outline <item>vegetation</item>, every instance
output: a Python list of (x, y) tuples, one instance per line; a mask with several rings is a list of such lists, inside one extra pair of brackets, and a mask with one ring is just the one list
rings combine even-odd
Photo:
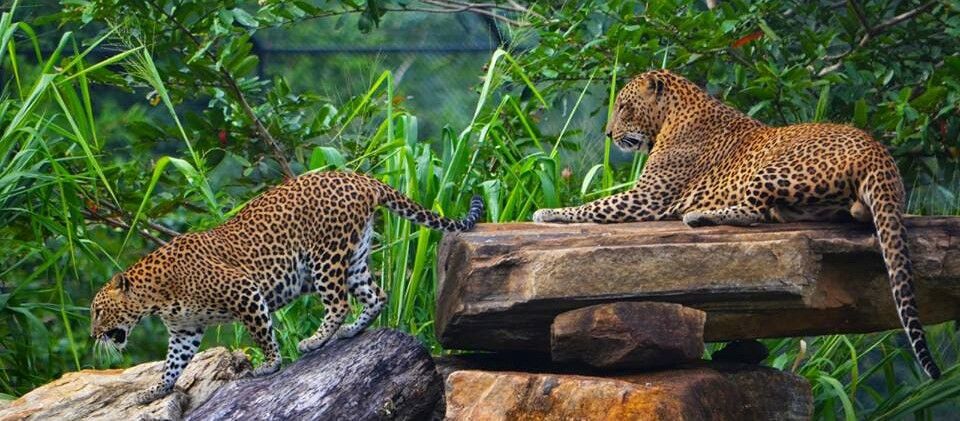
[[(221, 223), (257, 194), (287, 176), (315, 169), (344, 169), (372, 174), (440, 213), (460, 216), (474, 192), (484, 195), (490, 222), (526, 220), (536, 208), (576, 204), (629, 188), (643, 167), (644, 157), (619, 154), (601, 135), (613, 94), (630, 75), (651, 67), (668, 67), (706, 86), (714, 95), (771, 124), (826, 120), (851, 123), (869, 131), (894, 150), (910, 189), (912, 212), (960, 215), (958, 164), (960, 153), (960, 4), (954, 1), (724, 2), (709, 10), (705, 3), (674, 0), (541, 2), (524, 9), (507, 2), (480, 11), (491, 13), (513, 44), (492, 53), (475, 86), (467, 122), (421, 121), (425, 106), (448, 107), (449, 99), (409, 104), (391, 71), (360, 74), (370, 85), (358, 92), (338, 92), (337, 82), (292, 85), (287, 81), (303, 75), (282, 74), (268, 81), (257, 76), (252, 37), (261, 32), (296, 31), (318, 22), (343, 21), (338, 30), (377, 33), (379, 24), (401, 26), (404, 19), (426, 19), (410, 9), (450, 8), (396, 0), (305, 2), (211, 0), (203, 2), (64, 1), (57, 14), (40, 15), (13, 2), (0, 19), (0, 263), (0, 392), (15, 397), (67, 371), (93, 367), (124, 366), (162, 357), (166, 345), (160, 322), (146, 319), (133, 333), (130, 348), (121, 361), (101, 361), (92, 355), (87, 306), (93, 293), (113, 274), (178, 233), (205, 229)], [(929, 328), (935, 356), (946, 370), (942, 381), (925, 381), (898, 332), (768, 341), (770, 365), (799, 372), (813, 384), (818, 418), (933, 418), (958, 411), (960, 342), (953, 322)], [(377, 323), (410, 331), (439, 353), (432, 329), (437, 235), (383, 213), (374, 258), (391, 301)], [(285, 362), (297, 358), (296, 343), (319, 325), (323, 305), (307, 297), (276, 313)], [(226, 326), (208, 331), (203, 347), (224, 343), (260, 357), (240, 326)], [(425, 124), (440, 128), (424, 136)]]

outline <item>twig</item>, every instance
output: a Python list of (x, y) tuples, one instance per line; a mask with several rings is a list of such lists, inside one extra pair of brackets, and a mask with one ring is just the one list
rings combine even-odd
[[(130, 229), (130, 225), (124, 221), (118, 218), (101, 215), (88, 210), (82, 210), (84, 217), (88, 220), (101, 222), (111, 226), (123, 229)], [(167, 242), (155, 236), (145, 229), (140, 229), (136, 231), (145, 238), (161, 246), (167, 244)]]
[[(181, 233), (168, 227), (149, 220), (139, 221), (152, 229), (172, 237), (181, 235)], [(112, 212), (120, 215), (124, 215), (124, 211), (117, 206), (111, 203), (102, 201), (98, 201), (98, 206), (100, 206), (108, 209)]]
[(500, 10), (525, 14), (530, 14), (542, 19), (542, 16), (528, 8), (513, 2), (508, 5), (504, 5), (496, 2), (488, 3), (475, 3), (462, 0), (421, 0), (421, 2), (447, 8), (454, 12), (465, 11), (474, 11), (478, 9), (496, 10)]
[[(543, 16), (511, 0), (508, 6), (492, 3), (472, 3), (460, 2), (438, 5), (434, 7), (419, 7), (415, 6), (393, 7), (385, 7), (381, 10), (393, 13), (398, 12), (452, 13), (467, 12), (486, 12), (479, 13), (514, 26), (526, 26), (526, 23), (517, 21), (495, 13), (491, 13), (490, 10), (496, 9), (523, 14), (528, 14), (543, 19)], [(327, 11), (313, 15), (308, 15), (279, 22), (269, 27), (277, 27), (309, 20), (326, 18), (348, 14), (361, 13), (365, 10), (363, 8), (334, 11)], [(464, 8), (465, 3), (471, 7)]]
[(877, 33), (884, 31), (889, 28), (910, 19), (940, 3), (940, 0), (934, 0), (909, 11), (893, 17), (879, 24), (873, 28), (872, 32)]
[(864, 12), (856, 1), (850, 0), (850, 4), (858, 20), (865, 30), (863, 37), (846, 51), (836, 55), (824, 57), (824, 61), (835, 61), (835, 63), (825, 67), (818, 72), (816, 76), (821, 77), (839, 68), (842, 64), (842, 60), (857, 50), (867, 45), (871, 39), (892, 27), (913, 18), (938, 4), (940, 0), (934, 0), (926, 3), (916, 8), (893, 17), (874, 26), (870, 26), (867, 20)]
[[(256, 115), (236, 81), (226, 68), (221, 66), (218, 70), (221, 76), (240, 103), (242, 109), (247, 116), (253, 123), (261, 139), (268, 143), (270, 147), (274, 150), (274, 154), (286, 178), (292, 178), (295, 176), (283, 151), (279, 144), (274, 138)], [(199, 48), (203, 48), (202, 44), (198, 38), (185, 26), (153, 0), (146, 0), (149, 4), (185, 33), (192, 42)], [(216, 64), (216, 56), (210, 47), (210, 49), (205, 50), (205, 55)]]
[(407, 6), (401, 10), (426, 12), (429, 13), (447, 13), (470, 12), (488, 16), (515, 26), (525, 26), (520, 22), (497, 14), (487, 9), (490, 9), (486, 4), (482, 5), (468, 4), (464, 5), (460, 5), (443, 1), (435, 0), (420, 0), (425, 4), (437, 7), (433, 8), (428, 8), (412, 6)]

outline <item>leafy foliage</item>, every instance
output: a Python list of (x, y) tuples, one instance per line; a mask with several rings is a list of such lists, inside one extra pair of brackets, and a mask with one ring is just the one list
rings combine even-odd
[(909, 184), (918, 185), (914, 205), (917, 211), (938, 212), (956, 208), (957, 164), (960, 153), (960, 112), (957, 108), (960, 97), (960, 6), (955, 2), (922, 2), (852, 1), (842, 2), (720, 1), (715, 9), (709, 11), (705, 3), (674, 0), (641, 3), (617, 0), (546, 3), (538, 12), (552, 18), (537, 24), (538, 43), (521, 58), (521, 66), (549, 83), (549, 92), (564, 92), (591, 78), (622, 80), (650, 68), (668, 67), (707, 87), (710, 92), (760, 120), (776, 125), (810, 121), (830, 121), (851, 123), (870, 132), (892, 147)]
[[(393, 73), (374, 73), (368, 90), (356, 96), (328, 98), (315, 89), (291, 89), (287, 74), (267, 81), (258, 77), (254, 35), (263, 31), (292, 31), (315, 20), (356, 16), (356, 29), (373, 32), (382, 20), (424, 4), (396, 0), (307, 2), (209, 0), (200, 2), (96, 0), (64, 3), (60, 13), (26, 22), (14, 21), (17, 4), (0, 19), (0, 229), (0, 315), (0, 392), (16, 396), (66, 371), (161, 359), (165, 348), (161, 324), (149, 319), (133, 332), (130, 351), (122, 361), (97, 361), (92, 354), (86, 307), (92, 294), (111, 275), (177, 233), (214, 227), (241, 208), (249, 199), (286, 176), (314, 169), (344, 169), (372, 174), (440, 213), (460, 215), (474, 191), (484, 195), (490, 222), (526, 220), (535, 208), (582, 203), (632, 186), (646, 157), (621, 155), (599, 138), (614, 93), (630, 75), (655, 67), (669, 67), (705, 85), (715, 95), (762, 120), (776, 124), (825, 120), (848, 122), (868, 130), (895, 151), (912, 192), (911, 209), (920, 213), (960, 214), (958, 165), (960, 10), (955, 2), (830, 2), (722, 1), (711, 11), (703, 3), (666, 0), (641, 3), (621, 0), (536, 3), (526, 12), (510, 4), (490, 12), (505, 17), (501, 25), (528, 22), (528, 27), (506, 26), (514, 47), (494, 52), (474, 89), (472, 118), (465, 125), (444, 127), (428, 139), (417, 111), (398, 98)], [(923, 381), (898, 333), (771, 340), (769, 365), (798, 372), (812, 381), (819, 418), (885, 418), (909, 415), (926, 419), (955, 410), (960, 383), (956, 370), (959, 349), (954, 322), (930, 328), (936, 357), (948, 369), (939, 383)], [(373, 260), (391, 301), (377, 323), (413, 332), (439, 353), (432, 327), (438, 235), (383, 212)], [(296, 343), (319, 325), (323, 307), (307, 297), (276, 314), (284, 360), (297, 358)], [(243, 348), (259, 358), (242, 328), (235, 325), (209, 330), (203, 345), (223, 344)], [(53, 23), (70, 32), (56, 36), (37, 28)]]

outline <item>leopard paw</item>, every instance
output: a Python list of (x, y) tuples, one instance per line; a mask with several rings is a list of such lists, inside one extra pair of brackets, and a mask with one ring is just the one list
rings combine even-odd
[(532, 221), (536, 223), (562, 222), (562, 218), (558, 214), (555, 209), (539, 209), (533, 214)]
[(335, 337), (337, 339), (347, 339), (352, 338), (356, 336), (364, 330), (364, 329), (347, 327), (342, 327), (344, 328), (339, 329)]
[(684, 214), (682, 219), (683, 223), (692, 228), (707, 226), (717, 225), (717, 222), (709, 215), (705, 213), (699, 212), (689, 212)]
[(312, 337), (307, 339), (301, 340), (298, 344), (298, 350), (301, 354), (305, 354), (321, 348), (328, 342), (329, 338), (325, 339), (314, 338)]
[(272, 361), (266, 361), (258, 367), (249, 372), (249, 377), (260, 377), (272, 374), (278, 371), (281, 365), (279, 360)]
[(170, 394), (172, 390), (167, 390), (155, 388), (139, 392), (135, 396), (135, 402), (140, 405), (145, 405), (150, 403), (156, 400), (164, 397)]

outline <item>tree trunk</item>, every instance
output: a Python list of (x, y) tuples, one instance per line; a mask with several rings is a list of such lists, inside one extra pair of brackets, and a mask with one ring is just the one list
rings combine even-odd
[(338, 340), (315, 352), (306, 355), (276, 374), (266, 377), (233, 382), (221, 388), (204, 404), (187, 415), (188, 420), (257, 419), (335, 420), (422, 419), (430, 414), (442, 395), (442, 383), (428, 352), (416, 339), (406, 334), (390, 330), (378, 330), (365, 333), (355, 338)]

